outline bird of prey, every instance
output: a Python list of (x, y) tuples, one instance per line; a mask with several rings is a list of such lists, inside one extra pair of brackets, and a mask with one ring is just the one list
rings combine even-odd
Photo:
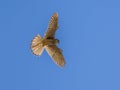
[(44, 36), (45, 37), (40, 37), (42, 36), (38, 35), (35, 37), (34, 38), (31, 43), (31, 49), (33, 53), (34, 54), (38, 56), (41, 55), (44, 49), (45, 48), (48, 53), (53, 60), (58, 66), (63, 67), (65, 65), (65, 61), (63, 56), (62, 51), (61, 49), (57, 47), (57, 45), (59, 42), (59, 40), (55, 38), (55, 33), (58, 28), (58, 14), (56, 13), (55, 12), (52, 16), (50, 21), (46, 32)]

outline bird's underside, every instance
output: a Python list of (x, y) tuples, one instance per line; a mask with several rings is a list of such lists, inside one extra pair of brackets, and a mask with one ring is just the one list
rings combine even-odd
[(37, 55), (41, 55), (44, 49), (45, 48), (48, 53), (53, 60), (57, 65), (61, 67), (65, 65), (65, 61), (63, 56), (62, 53), (61, 49), (57, 47), (57, 45), (59, 41), (56, 39), (55, 39), (54, 35), (55, 37), (55, 32), (58, 28), (58, 14), (56, 13), (54, 13), (53, 16), (52, 16), (48, 26), (47, 32), (45, 34), (43, 38), (39, 35), (38, 35), (32, 40), (31, 49), (33, 53), (33, 54)]

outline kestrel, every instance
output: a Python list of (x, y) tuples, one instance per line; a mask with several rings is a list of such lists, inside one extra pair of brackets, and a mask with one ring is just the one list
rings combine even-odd
[(53, 60), (58, 66), (63, 67), (65, 65), (65, 61), (63, 56), (62, 51), (61, 49), (57, 47), (57, 45), (59, 42), (59, 40), (55, 38), (55, 33), (58, 28), (58, 14), (56, 13), (54, 13), (53, 16), (52, 16), (48, 26), (47, 32), (45, 34), (43, 38), (39, 35), (38, 35), (35, 37), (34, 38), (32, 41), (31, 45), (31, 49), (33, 53), (34, 54), (38, 56), (41, 55), (44, 49), (45, 48), (48, 53)]

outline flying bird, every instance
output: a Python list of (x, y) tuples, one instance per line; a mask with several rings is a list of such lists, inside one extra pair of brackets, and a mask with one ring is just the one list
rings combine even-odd
[(63, 56), (62, 51), (61, 49), (57, 47), (57, 45), (59, 42), (59, 40), (55, 38), (55, 33), (58, 28), (58, 13), (54, 13), (51, 18), (46, 32), (44, 36), (45, 37), (41, 37), (39, 34), (35, 37), (33, 39), (31, 43), (31, 49), (33, 53), (34, 54), (38, 56), (40, 56), (42, 53), (45, 48), (46, 50), (49, 55), (58, 66), (63, 67), (65, 65), (65, 61)]

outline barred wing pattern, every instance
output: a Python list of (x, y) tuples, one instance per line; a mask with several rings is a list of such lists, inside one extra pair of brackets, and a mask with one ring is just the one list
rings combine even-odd
[(35, 37), (34, 38), (32, 41), (31, 45), (31, 49), (33, 53), (33, 54), (37, 55), (41, 55), (43, 51), (44, 47), (43, 48), (41, 43), (42, 37), (39, 35), (38, 35)]
[(55, 45), (47, 45), (49, 46), (45, 46), (45, 48), (48, 53), (56, 64), (61, 67), (63, 67), (65, 65), (65, 61), (63, 56), (62, 53), (61, 49), (60, 49)]
[(44, 38), (54, 38), (55, 31), (58, 29), (58, 14), (56, 13), (54, 13), (53, 16), (52, 16), (48, 26), (47, 32), (45, 34)]

